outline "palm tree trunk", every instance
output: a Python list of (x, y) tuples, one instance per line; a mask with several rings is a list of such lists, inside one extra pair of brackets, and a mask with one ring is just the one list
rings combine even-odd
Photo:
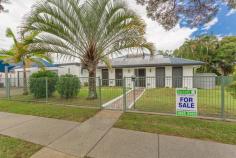
[(25, 62), (23, 62), (23, 95), (28, 95), (27, 82), (27, 78), (26, 69)]
[(89, 90), (88, 99), (97, 99), (96, 83), (96, 82), (96, 67), (92, 69), (89, 69)]

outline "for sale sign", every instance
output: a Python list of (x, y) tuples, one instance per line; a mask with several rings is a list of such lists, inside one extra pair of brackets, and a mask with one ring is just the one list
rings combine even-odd
[(197, 115), (197, 89), (187, 89), (177, 88), (176, 91), (176, 115), (179, 116), (183, 116), (196, 117)]

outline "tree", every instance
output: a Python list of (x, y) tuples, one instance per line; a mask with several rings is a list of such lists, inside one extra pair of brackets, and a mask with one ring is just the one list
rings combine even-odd
[(10, 28), (9, 27), (6, 31), (6, 35), (8, 38), (12, 38), (14, 43), (12, 47), (9, 51), (4, 50), (0, 51), (0, 60), (4, 60), (7, 63), (12, 63), (17, 64), (21, 62), (22, 62), (23, 66), (23, 85), (24, 89), (23, 90), (23, 94), (26, 95), (28, 94), (27, 85), (26, 67), (27, 68), (29, 66), (33, 63), (36, 63), (41, 67), (45, 66), (41, 62), (41, 60), (38, 60), (39, 58), (51, 62), (51, 61), (50, 57), (43, 52), (43, 53), (38, 52), (30, 51), (30, 45), (35, 37), (38, 35), (38, 32), (33, 32), (30, 34), (26, 36), (22, 37), (22, 39), (21, 40), (17, 40), (16, 36)]
[(210, 72), (215, 73), (218, 75), (228, 75), (232, 73), (234, 69), (234, 64), (236, 60), (236, 37), (225, 37), (221, 40), (220, 40), (215, 36), (211, 36), (205, 35), (199, 37), (195, 39), (188, 40), (178, 49), (174, 51), (174, 56), (181, 57), (189, 59), (198, 60), (205, 62), (205, 65), (202, 66), (196, 71), (205, 73)]
[(0, 14), (1, 12), (5, 12), (8, 11), (4, 8), (3, 3), (7, 4), (6, 3), (8, 4), (9, 2), (10, 4), (9, 0), (0, 0)]
[(236, 60), (236, 36), (230, 36), (228, 37), (224, 37), (219, 43), (219, 49), (217, 51), (216, 61), (218, 66), (221, 70), (221, 73), (226, 76), (234, 72), (234, 68)]
[(180, 48), (174, 51), (174, 56), (195, 60), (199, 60), (205, 62), (205, 65), (202, 66), (196, 71), (205, 73), (207, 72), (210, 72), (217, 73), (217, 69), (215, 61), (216, 55), (216, 51), (218, 47), (218, 41), (217, 37), (213, 36), (204, 35), (204, 36), (197, 37), (196, 39), (187, 40)]
[(168, 30), (173, 28), (175, 26), (180, 22), (184, 22), (187, 26), (194, 27), (205, 24), (206, 23), (212, 20), (216, 15), (221, 5), (225, 4), (227, 5), (229, 9), (234, 8), (236, 8), (236, 1), (234, 0), (136, 0), (138, 4), (140, 4), (146, 6), (147, 14), (147, 16), (161, 24), (164, 28)]
[(128, 9), (126, 4), (120, 1), (106, 0), (86, 0), (83, 4), (79, 5), (79, 0), (45, 0), (42, 2), (37, 4), (27, 19), (23, 27), (23, 32), (34, 31), (38, 31), (42, 32), (34, 41), (34, 50), (38, 51), (42, 51), (50, 53), (56, 53), (68, 59), (76, 58), (80, 60), (83, 65), (83, 67), (87, 69), (89, 73), (89, 90), (88, 99), (97, 99), (96, 84), (96, 69), (99, 62), (103, 62), (110, 68), (109, 56), (115, 54), (119, 54), (126, 50), (129, 52), (135, 50), (141, 52), (148, 51), (152, 53), (154, 52), (154, 48), (153, 44), (147, 42), (144, 37), (145, 31), (145, 25), (143, 20), (132, 11)]
[(157, 50), (157, 54), (165, 56), (172, 56), (173, 52), (172, 50)]

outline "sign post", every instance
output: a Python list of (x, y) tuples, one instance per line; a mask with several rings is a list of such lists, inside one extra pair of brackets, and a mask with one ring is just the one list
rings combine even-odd
[(176, 116), (183, 116), (192, 117), (196, 117), (198, 116), (197, 105), (197, 89), (194, 88), (192, 89), (177, 88), (176, 91)]

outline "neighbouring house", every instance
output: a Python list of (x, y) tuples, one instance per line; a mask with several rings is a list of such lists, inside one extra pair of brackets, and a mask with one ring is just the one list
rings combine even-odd
[(7, 67), (9, 72), (8, 76), (10, 77), (14, 77), (14, 73), (10, 73), (10, 71), (15, 67), (12, 65), (6, 64), (2, 61), (0, 61), (0, 88), (4, 87), (5, 85), (5, 78), (6, 80), (5, 71), (6, 66)]
[[(127, 87), (131, 87), (134, 85), (138, 87), (154, 88), (157, 87), (180, 87), (193, 88), (193, 83), (194, 69), (204, 64), (204, 62), (172, 57), (159, 55), (152, 56), (148, 55), (140, 56), (127, 56), (111, 59), (112, 68), (108, 69), (105, 64), (99, 64), (97, 70), (97, 77), (101, 78), (102, 80), (101, 84), (104, 86), (123, 86), (122, 78), (126, 80), (125, 84)], [(84, 69), (80, 63), (51, 64), (44, 61), (44, 66), (45, 64), (47, 70), (53, 71), (61, 75), (67, 74), (67, 73), (76, 75), (83, 78), (82, 83), (87, 82), (88, 75), (88, 71)], [(18, 65), (14, 68), (14, 72), (17, 86), (23, 86), (23, 70), (22, 65)], [(40, 69), (37, 64), (33, 64), (30, 68), (27, 68), (27, 76), (29, 76)], [(135, 82), (131, 79), (135, 76)]]

